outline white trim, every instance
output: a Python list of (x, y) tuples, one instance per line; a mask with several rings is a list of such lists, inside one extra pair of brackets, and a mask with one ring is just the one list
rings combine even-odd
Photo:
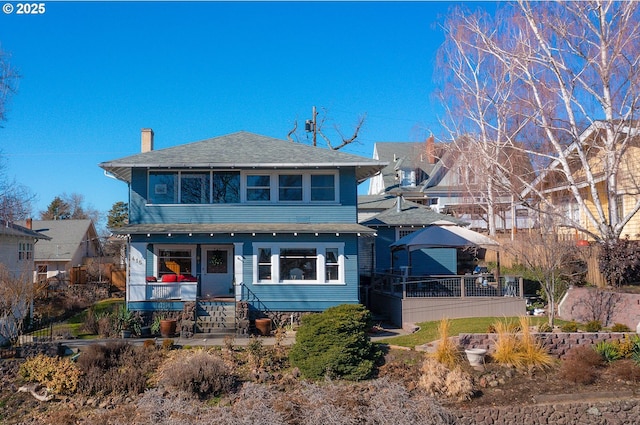
[(190, 273), (195, 276), (197, 264), (196, 255), (196, 245), (176, 244), (154, 244), (153, 249), (153, 270), (154, 276), (159, 277), (158, 265), (159, 251), (160, 249), (169, 250), (186, 250), (191, 252), (191, 269)]
[[(285, 242), (278, 242), (276, 243), (256, 243), (252, 244), (253, 251), (252, 256), (252, 269), (253, 281), (255, 285), (345, 285), (345, 261), (344, 248), (345, 244), (341, 242), (329, 243), (293, 242), (289, 243)], [(316, 249), (316, 280), (279, 280), (280, 272), (280, 250), (284, 248), (309, 248)], [(271, 248), (271, 259), (272, 281), (258, 281), (258, 250), (261, 248)], [(338, 280), (326, 281), (325, 256), (325, 252), (327, 248), (338, 248)]]

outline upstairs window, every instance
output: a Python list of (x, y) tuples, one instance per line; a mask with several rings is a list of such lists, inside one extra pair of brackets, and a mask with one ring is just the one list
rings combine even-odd
[(240, 203), (240, 173), (236, 171), (217, 171), (213, 173), (213, 196), (212, 203)]
[(172, 204), (177, 203), (178, 173), (172, 172), (149, 172), (149, 187), (148, 202), (154, 204)]
[(311, 174), (311, 181), (310, 189), (311, 195), (311, 201), (336, 201), (335, 175), (331, 174)]
[(180, 176), (180, 203), (185, 204), (204, 204), (209, 203), (210, 179), (210, 173), (182, 173)]
[(18, 252), (18, 259), (22, 261), (23, 260), (31, 260), (33, 257), (33, 244), (31, 243), (21, 243), (23, 242), (19, 243)]
[(303, 201), (303, 176), (300, 174), (293, 175), (283, 174), (278, 177), (279, 185), (279, 201)]
[(270, 201), (270, 181), (271, 183), (270, 175), (247, 175), (247, 201)]

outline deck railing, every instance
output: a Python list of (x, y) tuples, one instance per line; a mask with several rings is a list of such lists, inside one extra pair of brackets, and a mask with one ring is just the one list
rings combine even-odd
[(523, 298), (523, 278), (518, 276), (501, 276), (497, 281), (493, 275), (431, 276), (404, 276), (400, 274), (375, 274), (372, 280), (372, 289), (378, 291), (403, 298), (417, 298), (422, 297), (426, 298), (443, 297), (498, 297), (503, 296)]

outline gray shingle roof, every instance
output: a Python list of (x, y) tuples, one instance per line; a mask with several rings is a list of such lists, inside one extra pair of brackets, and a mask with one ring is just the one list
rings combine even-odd
[(163, 224), (133, 224), (114, 229), (114, 233), (121, 234), (164, 234), (168, 233), (183, 234), (187, 234), (191, 233), (196, 234), (222, 233), (226, 234), (235, 233), (241, 234), (254, 233), (260, 234), (271, 233), (340, 233), (361, 233), (366, 234), (375, 232), (373, 230), (360, 224), (350, 223), (229, 223), (207, 224), (180, 224), (167, 223)]
[(127, 182), (131, 181), (131, 169), (139, 167), (168, 168), (183, 168), (187, 167), (202, 168), (320, 168), (355, 167), (358, 181), (362, 181), (376, 173), (387, 164), (383, 162), (338, 151), (295, 143), (242, 131), (236, 133), (163, 149), (155, 150), (101, 163), (99, 166), (119, 179)]
[(405, 200), (402, 203), (401, 211), (397, 211), (397, 207), (390, 208), (361, 223), (366, 226), (423, 226), (432, 224), (438, 221), (443, 220), (458, 224), (464, 223), (463, 221), (451, 216), (438, 213), (425, 206)]
[[(439, 161), (438, 157), (442, 154), (443, 148), (439, 143), (435, 145), (436, 164), (430, 164), (427, 159), (426, 146), (425, 142), (376, 142), (375, 146), (379, 161), (389, 162), (382, 172), (386, 192), (399, 186), (396, 176), (396, 168), (399, 164), (403, 167), (411, 169), (421, 169), (428, 177), (432, 174)], [(415, 183), (419, 186), (422, 182), (419, 181)]]
[[(44, 261), (53, 259), (63, 261), (69, 261), (85, 241), (88, 232), (96, 234), (91, 220), (77, 220), (32, 220), (32, 227), (34, 230), (43, 229), (41, 233), (49, 238), (49, 240), (42, 240), (38, 242), (34, 251), (34, 259), (37, 261)], [(92, 242), (97, 244), (97, 241)]]
[(23, 225), (18, 224), (5, 221), (6, 220), (0, 220), (0, 235), (16, 236), (23, 237), (32, 237), (38, 239), (46, 240), (50, 239), (49, 237), (33, 230), (29, 229)]

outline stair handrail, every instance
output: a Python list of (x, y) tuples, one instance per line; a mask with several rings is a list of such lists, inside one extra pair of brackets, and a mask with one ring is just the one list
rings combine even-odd
[[(277, 318), (273, 311), (272, 312), (249, 287), (244, 283), (240, 283), (241, 291), (241, 301), (245, 301), (253, 304), (257, 304), (259, 310), (274, 321), (274, 326), (279, 328), (280, 323), (276, 322)], [(236, 308), (236, 319), (238, 322), (237, 312)]]

